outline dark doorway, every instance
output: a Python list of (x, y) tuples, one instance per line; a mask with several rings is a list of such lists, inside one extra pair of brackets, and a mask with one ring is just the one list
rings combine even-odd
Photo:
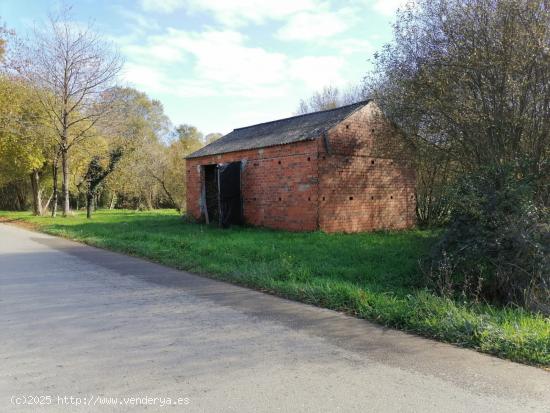
[(218, 165), (219, 194), (220, 210), (220, 226), (225, 227), (232, 225), (238, 225), (242, 223), (241, 179), (241, 162), (233, 162), (231, 163)]
[(205, 187), (205, 196), (207, 216), (207, 222), (219, 222), (219, 210), (218, 187), (218, 176), (217, 165), (205, 165), (204, 168), (204, 173), (205, 179), (204, 183)]
[(217, 222), (220, 226), (225, 228), (231, 225), (238, 225), (242, 223), (241, 173), (241, 162), (226, 163), (228, 164), (210, 165), (204, 166), (205, 176), (205, 194), (206, 208), (208, 216), (208, 222)]

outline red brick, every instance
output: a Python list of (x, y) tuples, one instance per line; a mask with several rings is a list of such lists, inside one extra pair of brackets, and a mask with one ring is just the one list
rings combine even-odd
[(310, 231), (319, 229), (328, 232), (350, 232), (409, 228), (415, 225), (415, 172), (407, 158), (397, 131), (381, 117), (377, 107), (370, 104), (355, 112), (327, 133), (328, 148), (322, 136), (315, 140), (272, 147), (187, 159), (187, 212), (196, 219), (202, 218), (199, 203), (202, 186), (199, 165), (204, 165), (240, 161), (247, 161), (242, 176), (243, 213), (246, 224), (296, 231)]

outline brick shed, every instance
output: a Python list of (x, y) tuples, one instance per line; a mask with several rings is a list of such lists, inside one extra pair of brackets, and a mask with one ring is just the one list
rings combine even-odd
[(339, 108), (286, 118), (237, 129), (195, 152), (187, 157), (187, 211), (194, 219), (219, 223), (223, 226), (240, 223), (294, 231), (356, 232), (383, 229), (405, 229), (415, 225), (415, 174), (397, 130), (384, 117), (374, 102), (364, 101)]

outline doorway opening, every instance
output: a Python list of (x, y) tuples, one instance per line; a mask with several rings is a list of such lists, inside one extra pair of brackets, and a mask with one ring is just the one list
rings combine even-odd
[(206, 214), (206, 223), (215, 222), (219, 222), (219, 210), (218, 187), (218, 178), (217, 165), (205, 165), (204, 168), (204, 178), (205, 176), (204, 185), (205, 192)]
[(216, 222), (221, 227), (226, 228), (232, 225), (237, 225), (242, 224), (241, 168), (241, 162), (233, 162), (231, 163), (204, 166), (204, 188), (207, 218), (207, 222)]

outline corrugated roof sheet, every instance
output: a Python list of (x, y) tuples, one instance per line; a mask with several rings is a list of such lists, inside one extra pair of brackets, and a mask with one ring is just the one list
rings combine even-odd
[(355, 111), (369, 103), (369, 99), (334, 109), (310, 113), (236, 129), (212, 143), (187, 156), (188, 159), (231, 152), (268, 147), (314, 139), (343, 120)]

